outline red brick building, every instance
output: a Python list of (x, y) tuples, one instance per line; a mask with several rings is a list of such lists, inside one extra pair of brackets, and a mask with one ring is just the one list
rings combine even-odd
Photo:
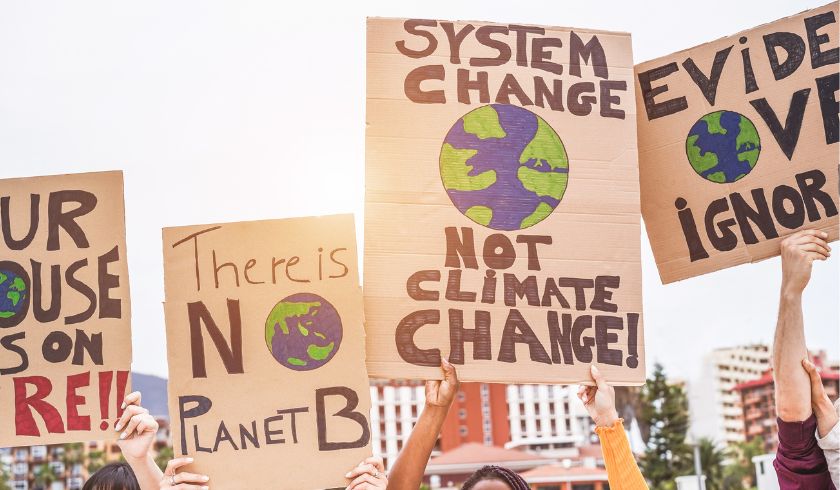
[(445, 452), (467, 443), (476, 443), (488, 446), (503, 447), (510, 439), (510, 431), (508, 417), (508, 406), (506, 398), (506, 385), (481, 383), (463, 383), (444, 424), (441, 431), (440, 446), (441, 451)]
[[(778, 443), (778, 429), (776, 418), (774, 383), (772, 371), (767, 371), (762, 377), (756, 380), (739, 384), (734, 389), (740, 392), (744, 421), (746, 441), (752, 441), (759, 436), (764, 440), (765, 450), (769, 453), (775, 453)], [(840, 372), (823, 370), (821, 376), (827, 393), (832, 400), (836, 400), (840, 391)]]

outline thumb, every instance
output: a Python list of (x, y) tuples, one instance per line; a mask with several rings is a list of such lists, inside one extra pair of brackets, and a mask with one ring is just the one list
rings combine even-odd
[(805, 370), (809, 375), (812, 387), (817, 385), (822, 386), (822, 381), (820, 376), (817, 370), (815, 365), (811, 361), (807, 359), (802, 359), (802, 365)]
[(609, 387), (607, 383), (597, 366), (593, 364), (590, 368), (590, 372), (593, 379), (598, 389), (602, 389), (606, 390)]
[(457, 372), (454, 366), (446, 359), (442, 357), (441, 360), (441, 368), (443, 372), (444, 380), (453, 386), (458, 384)]

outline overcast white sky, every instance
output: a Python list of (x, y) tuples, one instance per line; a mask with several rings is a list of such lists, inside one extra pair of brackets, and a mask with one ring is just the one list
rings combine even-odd
[[(434, 1), (280, 2), (183, 0), (143, 2), (2, 2), (0, 13), (0, 178), (111, 169), (125, 170), (128, 247), (132, 291), (135, 370), (166, 376), (160, 227), (187, 224), (350, 212), (356, 213), (360, 233), (363, 208), (365, 16), (387, 16), (485, 20), (631, 31), (637, 63), (827, 3), (801, 0), (709, 0), (703, 3), (676, 1)], [(691, 377), (699, 371), (702, 355), (716, 346), (772, 340), (779, 280), (779, 259), (720, 272), (665, 287), (660, 283), (647, 240), (643, 237), (644, 289), (647, 359), (663, 362), (672, 376)], [(826, 348), (833, 359), (840, 356), (837, 256), (817, 267), (805, 300), (806, 333), (811, 348)]]

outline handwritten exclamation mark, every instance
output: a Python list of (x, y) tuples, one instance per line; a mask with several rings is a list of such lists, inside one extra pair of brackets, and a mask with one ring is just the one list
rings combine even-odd
[(100, 413), (103, 420), (100, 424), (100, 429), (104, 431), (108, 429), (110, 425), (108, 421), (109, 419), (110, 394), (113, 375), (113, 371), (99, 372), (99, 395)]
[(639, 313), (627, 313), (628, 331), (628, 356), (626, 360), (627, 367), (636, 368), (638, 365), (638, 329)]
[(116, 396), (117, 418), (121, 417), (124, 411), (122, 406), (126, 393), (129, 376), (129, 371), (117, 371), (117, 389)]

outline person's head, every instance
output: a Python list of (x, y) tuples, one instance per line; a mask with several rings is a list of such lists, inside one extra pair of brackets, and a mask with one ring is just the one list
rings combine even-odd
[(127, 463), (112, 463), (103, 467), (92, 475), (85, 483), (82, 490), (140, 490), (139, 484), (132, 470)]
[(462, 490), (528, 490), (530, 488), (523, 478), (514, 472), (506, 468), (492, 465), (488, 465), (483, 467), (474, 473), (462, 486)]

